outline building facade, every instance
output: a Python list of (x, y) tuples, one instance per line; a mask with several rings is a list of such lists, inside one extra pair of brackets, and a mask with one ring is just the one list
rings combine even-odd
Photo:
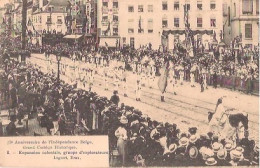
[(243, 47), (245, 46), (252, 47), (258, 45), (259, 41), (259, 1), (257, 0), (231, 0), (225, 2), (226, 6), (225, 10), (226, 14), (225, 19), (226, 21), (224, 25), (225, 38), (224, 38), (226, 43), (228, 44), (237, 37), (240, 37), (241, 43)]
[[(119, 39), (121, 45), (123, 44), (130, 45), (136, 48), (151, 43), (153, 49), (157, 49), (162, 45), (166, 46), (169, 50), (174, 47), (174, 43), (175, 39), (184, 40), (186, 35), (182, 33), (170, 34), (166, 37), (162, 33), (170, 30), (177, 30), (181, 31), (185, 30), (184, 11), (184, 5), (187, 5), (189, 16), (190, 29), (194, 31), (198, 30), (200, 31), (207, 30), (214, 31), (219, 42), (223, 27), (223, 16), (219, 14), (222, 13), (222, 0), (199, 0), (195, 1), (185, 0), (155, 0), (151, 1), (141, 0), (119, 0), (121, 1), (113, 0), (104, 0), (102, 1), (98, 1), (98, 26), (101, 45), (115, 43), (115, 39)], [(213, 38), (213, 34), (196, 34), (195, 40), (199, 38), (204, 42), (208, 41), (209, 43)]]

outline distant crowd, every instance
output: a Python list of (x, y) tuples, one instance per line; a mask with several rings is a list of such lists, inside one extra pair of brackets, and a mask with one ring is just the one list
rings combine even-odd
[[(162, 123), (152, 119), (133, 107), (122, 104), (119, 104), (120, 99), (115, 92), (111, 99), (105, 97), (101, 97), (94, 92), (78, 89), (76, 85), (72, 86), (56, 78), (55, 74), (45, 74), (39, 70), (39, 68), (32, 65), (25, 65), (13, 59), (8, 59), (1, 63), (1, 95), (3, 99), (10, 99), (10, 108), (15, 109), (15, 114), (10, 117), (10, 121), (7, 131), (7, 136), (14, 136), (19, 135), (14, 123), (17, 119), (22, 120), (26, 114), (30, 119), (41, 116), (39, 120), (42, 127), (46, 127), (47, 132), (51, 135), (109, 135), (110, 161), (111, 166), (156, 166), (160, 167), (169, 166), (240, 166), (258, 165), (259, 159), (259, 148), (255, 141), (245, 137), (238, 141), (234, 141), (226, 139), (221, 139), (210, 131), (206, 134), (199, 134), (196, 127), (190, 127), (187, 132), (182, 130), (174, 123)], [(34, 136), (40, 136), (39, 132), (35, 132)], [(119, 58), (123, 55), (120, 54), (115, 57)], [(2, 50), (1, 58), (4, 52)]]

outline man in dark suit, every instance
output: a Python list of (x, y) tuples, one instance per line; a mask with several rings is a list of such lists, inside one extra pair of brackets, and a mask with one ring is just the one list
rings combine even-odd
[(119, 92), (115, 91), (114, 90), (113, 95), (110, 100), (111, 101), (116, 105), (118, 106), (120, 99), (118, 95), (116, 94)]

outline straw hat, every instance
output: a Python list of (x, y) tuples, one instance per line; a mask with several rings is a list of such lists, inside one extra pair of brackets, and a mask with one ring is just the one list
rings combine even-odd
[(216, 165), (217, 164), (217, 160), (216, 162), (215, 158), (211, 157), (207, 159), (205, 163), (205, 164), (209, 166)]
[(193, 159), (197, 158), (199, 152), (197, 148), (198, 147), (192, 146), (189, 151), (189, 154), (190, 158), (195, 158)]
[(231, 160), (237, 159), (242, 160), (243, 159), (243, 155), (242, 152), (236, 150), (232, 150), (230, 153)]
[(175, 152), (178, 147), (177, 148), (177, 144), (173, 143), (175, 144), (171, 144), (169, 147), (169, 152), (171, 153)]
[(221, 148), (222, 150), (223, 146), (221, 143), (215, 142), (212, 144), (212, 148), (215, 153), (217, 153)]
[(223, 160), (225, 159), (227, 155), (227, 151), (224, 149), (222, 149), (217, 152), (217, 157), (218, 159)]
[(236, 145), (232, 142), (234, 141), (228, 140), (227, 140), (225, 145), (225, 149), (228, 151), (230, 151), (236, 147)]
[(234, 149), (242, 153), (244, 152), (244, 148), (239, 146), (235, 148), (237, 149)]
[(187, 146), (189, 143), (189, 139), (185, 137), (182, 137), (179, 141), (179, 145), (182, 146)]
[(126, 116), (121, 116), (120, 119), (120, 123), (125, 124), (129, 123), (128, 122), (128, 118), (127, 120)]
[(198, 139), (198, 136), (196, 135), (191, 135), (189, 139), (189, 140), (191, 143), (195, 143)]

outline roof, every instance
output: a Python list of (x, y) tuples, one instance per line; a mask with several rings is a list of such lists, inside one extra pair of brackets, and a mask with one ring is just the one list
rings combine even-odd
[(80, 35), (72, 34), (71, 35), (67, 35), (63, 37), (66, 39), (78, 39), (84, 35)]
[(55, 13), (59, 12), (61, 13), (66, 12), (65, 10), (68, 3), (68, 1), (66, 0), (50, 0), (50, 2), (45, 6), (44, 6), (42, 11), (45, 12), (49, 12), (48, 9), (50, 7), (52, 7), (52, 12)]
[(49, 5), (57, 6), (62, 7), (60, 6), (65, 6), (66, 7), (68, 3), (68, 0), (50, 0)]

